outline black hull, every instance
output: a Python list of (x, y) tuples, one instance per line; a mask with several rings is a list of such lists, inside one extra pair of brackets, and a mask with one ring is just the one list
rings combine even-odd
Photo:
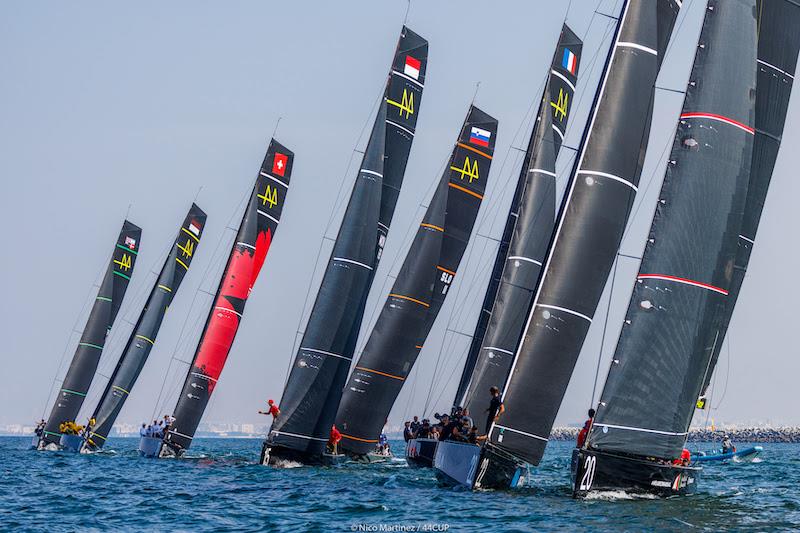
[(573, 486), (573, 496), (577, 498), (582, 497), (593, 491), (624, 491), (628, 493), (643, 493), (664, 497), (689, 494), (695, 491), (702, 468), (695, 466), (682, 466), (670, 464), (664, 464), (641, 458), (631, 457), (593, 450), (573, 449), (571, 471)]
[(410, 467), (423, 468), (432, 468), (437, 448), (439, 443), (434, 439), (410, 439), (406, 445), (406, 462)]
[(291, 449), (279, 446), (273, 446), (269, 443), (265, 441), (262, 445), (259, 464), (266, 466), (280, 467), (284, 466), (288, 463), (298, 463), (308, 466), (336, 466), (344, 462), (348, 458), (343, 454), (332, 454), (328, 453), (318, 454), (314, 454)]

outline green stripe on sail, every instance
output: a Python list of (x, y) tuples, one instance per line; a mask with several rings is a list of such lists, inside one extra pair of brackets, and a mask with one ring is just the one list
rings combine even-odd
[(46, 431), (43, 432), (48, 435), (59, 436), (60, 438), (61, 434), (59, 433), (57, 433)]
[(84, 397), (86, 396), (86, 393), (82, 393), (75, 391), (67, 389), (62, 389), (64, 388), (60, 389), (64, 392), (66, 392), (70, 393)]
[(99, 345), (93, 344), (91, 343), (81, 342), (80, 341), (79, 346), (83, 346), (95, 348), (101, 350), (103, 350), (104, 347)]
[(113, 271), (114, 274), (124, 278), (124, 279), (128, 280), (132, 279), (130, 277), (117, 271)]
[(116, 244), (117, 247), (123, 250), (128, 253), (130, 253), (134, 255), (138, 255), (138, 252), (131, 249), (126, 246), (120, 245), (121, 244)]
[(101, 296), (97, 296), (96, 299), (99, 300), (103, 301), (112, 302), (112, 299), (110, 298), (105, 297)]

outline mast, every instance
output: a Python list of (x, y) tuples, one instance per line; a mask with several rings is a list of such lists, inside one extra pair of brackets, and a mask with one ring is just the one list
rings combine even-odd
[(756, 80), (756, 39), (755, 0), (725, 2), (709, 1), (670, 158), (636, 282), (591, 433), (590, 446), (595, 449), (670, 460), (680, 457), (718, 329), (730, 290), (753, 154)]
[(223, 274), (180, 395), (173, 413), (175, 420), (163, 440), (176, 454), (189, 447), (229, 354), (241, 321), (245, 305), (262, 267), (278, 226), (288, 190), (293, 163), (294, 153), (272, 138), (245, 210)]
[(359, 358), (344, 390), (335, 423), (343, 435), (342, 448), (357, 454), (365, 454), (373, 450), (390, 411), (415, 362), (447, 295), (468, 243), (484, 194), (496, 142), (497, 120), (471, 105), (445, 170), (368, 341)]
[(467, 407), (474, 417), (485, 411), (489, 387), (502, 385), (507, 376), (525, 324), (525, 320), (541, 269), (555, 222), (556, 200), (556, 161), (566, 128), (575, 91), (583, 42), (564, 24), (553, 58), (547, 82), (517, 184), (515, 193), (478, 323), (476, 327), (454, 403)]
[(590, 325), (622, 238), (636, 192), (649, 137), (655, 83), (679, 8), (675, 0), (625, 0), (620, 19), (567, 190), (556, 220), (556, 226), (519, 346), (503, 390), (505, 409), (500, 421), (491, 425), (489, 443), (535, 466), (540, 461), (553, 423)]
[(116, 318), (129, 284), (139, 250), (142, 229), (125, 219), (115, 245), (113, 253), (74, 355), (46, 424), (40, 447), (59, 443), (60, 437), (59, 426), (64, 422), (75, 421), (97, 369), (107, 336)]
[(740, 232), (732, 283), (728, 294), (725, 315), (719, 330), (719, 341), (715, 347), (702, 387), (701, 396), (705, 396), (720, 354), (725, 336), (745, 277), (780, 146), (800, 48), (800, 4), (790, 0), (757, 0), (758, 36), (757, 81), (754, 151), (753, 155), (750, 182), (745, 203), (743, 224)]
[(196, 204), (192, 205), (179, 230), (173, 246), (164, 264), (118, 362), (92, 415), (96, 422), (86, 445), (94, 450), (102, 447), (116, 419), (145, 364), (156, 339), (164, 317), (176, 294), (197, 250), (206, 221), (207, 216)]
[(280, 448), (294, 454), (317, 456), (323, 453), (334, 420), (353, 355), (369, 292), (391, 222), (415, 131), (427, 66), (428, 42), (407, 28), (403, 27), (383, 96), (355, 184), (314, 305), (285, 387), (280, 405), (282, 414), (273, 424), (267, 443), (269, 447)]

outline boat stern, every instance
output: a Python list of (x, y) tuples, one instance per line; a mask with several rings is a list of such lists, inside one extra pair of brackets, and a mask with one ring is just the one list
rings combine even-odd
[(592, 491), (623, 491), (629, 493), (643, 493), (664, 497), (687, 494), (695, 491), (702, 468), (695, 466), (684, 466), (642, 458), (626, 456), (589, 449), (573, 449), (571, 474), (572, 472), (573, 497), (577, 498), (584, 497)]
[(59, 445), (60, 449), (76, 453), (80, 452), (81, 448), (82, 448), (85, 441), (83, 437), (78, 435), (74, 435), (62, 434), (59, 441)]
[(142, 457), (151, 458), (156, 458), (160, 457), (161, 448), (163, 443), (162, 439), (154, 437), (140, 437), (140, 440), (138, 448), (139, 455)]
[(419, 439), (412, 439), (407, 442), (406, 447), (406, 461), (410, 467), (432, 468), (439, 441), (435, 439), (421, 438)]

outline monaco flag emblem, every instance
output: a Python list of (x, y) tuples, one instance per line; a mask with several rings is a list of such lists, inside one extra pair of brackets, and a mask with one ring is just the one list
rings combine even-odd
[(284, 154), (276, 152), (274, 157), (272, 171), (273, 174), (283, 177), (285, 174), (286, 167), (288, 160), (288, 156)]
[(409, 55), (410, 56), (406, 56), (404, 68), (404, 74), (405, 74), (411, 77), (415, 80), (418, 80), (420, 74), (421, 64), (420, 60), (416, 59)]

